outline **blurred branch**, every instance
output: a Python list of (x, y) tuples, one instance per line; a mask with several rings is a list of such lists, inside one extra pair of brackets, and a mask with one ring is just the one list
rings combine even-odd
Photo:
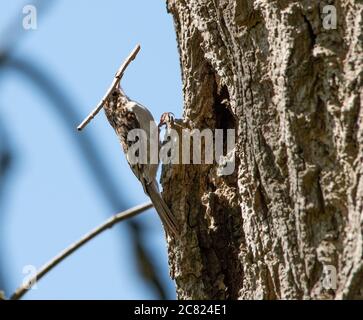
[[(1, 141), (0, 150), (0, 209), (4, 204), (3, 200), (4, 198), (5, 186), (8, 181), (8, 175), (10, 171), (11, 166), (13, 157), (13, 151), (10, 145), (9, 140), (9, 136), (7, 133), (5, 125), (0, 116), (0, 143)], [(4, 274), (4, 262), (1, 256), (0, 259), (0, 290), (5, 290), (7, 286), (6, 279), (7, 279)], [(0, 239), (0, 249), (3, 250), (4, 239)], [(0, 210), (0, 219), (2, 220), (4, 217), (4, 210)], [(5, 224), (0, 222), (0, 235), (4, 235), (1, 229)], [(1, 291), (0, 292), (1, 297)]]
[[(20, 7), (14, 17), (8, 25), (0, 34), (1, 43), (0, 50), (0, 67), (7, 60), (20, 42), (20, 38), (26, 34), (25, 30), (22, 23), (21, 18), (22, 7)], [(0, 141), (2, 145), (0, 152), (0, 201), (4, 190), (4, 186), (6, 181), (6, 177), (12, 160), (12, 151), (9, 145), (6, 132), (4, 128), (4, 124), (0, 122)], [(52, 0), (45, 1), (39, 0), (34, 0), (31, 4), (37, 8), (37, 19), (41, 18), (44, 14), (56, 1)], [(6, 285), (5, 280), (6, 278), (3, 273), (4, 269), (2, 265), (0, 268), (0, 289), (4, 289)], [(1, 245), (5, 242), (1, 239)], [(25, 1), (23, 7), (27, 4)], [(0, 301), (1, 299), (1, 291), (0, 293)]]
[[(53, 81), (53, 77), (47, 77), (41, 68), (38, 68), (25, 60), (13, 60), (12, 54), (16, 47), (20, 42), (21, 37), (31, 32), (25, 32), (19, 17), (19, 13), (17, 13), (10, 23), (1, 34), (2, 43), (0, 49), (0, 67), (7, 67), (14, 68), (19, 71), (21, 75), (25, 76), (44, 93), (45, 93), (52, 102), (56, 112), (62, 119), (65, 126), (72, 130), (74, 125), (78, 122), (79, 118), (75, 111), (76, 107), (72, 102), (60, 89), (57, 82)], [(122, 209), (124, 206), (120, 198), (117, 187), (112, 176), (107, 170), (107, 166), (98, 155), (97, 151), (88, 137), (84, 136), (74, 140), (78, 146), (81, 153), (92, 172), (92, 176), (96, 178), (97, 184), (113, 208)], [(142, 236), (136, 232), (133, 236), (137, 241), (133, 243), (137, 252), (141, 252), (144, 258), (141, 262), (139, 258), (137, 260), (138, 265), (150, 264), (152, 267), (152, 262), (147, 251), (142, 244)], [(36, 7), (38, 19), (57, 1), (53, 0), (35, 0), (31, 3)], [(162, 290), (157, 290), (162, 292), (161, 296), (165, 295), (161, 280), (156, 271), (150, 266), (151, 273), (153, 274), (151, 283)], [(10, 153), (5, 153), (2, 159), (2, 169), (9, 165), (10, 158)], [(136, 229), (140, 229), (140, 225), (135, 221), (130, 221), (128, 224), (133, 233)]]
[[(68, 134), (70, 134), (74, 143), (78, 146), (85, 163), (88, 165), (93, 177), (95, 177), (97, 186), (99, 187), (101, 192), (111, 205), (111, 210), (123, 210), (125, 206), (120, 196), (119, 188), (114, 179), (113, 174), (109, 171), (107, 166), (102, 157), (100, 157), (94, 144), (93, 139), (90, 139), (88, 135), (77, 135), (74, 128), (79, 121), (80, 117), (76, 111), (78, 108), (59, 86), (59, 80), (55, 81), (56, 77), (47, 76), (41, 68), (37, 67), (36, 63), (13, 57), (0, 61), (0, 67), (5, 67), (18, 71), (20, 75), (25, 76), (30, 82), (41, 90), (48, 98), (51, 101), (55, 111), (62, 120)], [(151, 259), (144, 245), (138, 246), (137, 243), (143, 243), (142, 234), (135, 234), (134, 238), (139, 237), (137, 242), (134, 242), (135, 250), (143, 250), (143, 256), (149, 260), (148, 262), (144, 261), (136, 260), (140, 267), (146, 263), (150, 265), (150, 271), (149, 276), (145, 279), (151, 284), (157, 288), (162, 288), (162, 297), (166, 295), (165, 291), (163, 288), (162, 281), (157, 271), (152, 266)], [(133, 227), (137, 224), (137, 228), (142, 228), (136, 221), (132, 221), (132, 232), (135, 228)]]
[(11, 160), (11, 150), (10, 145), (8, 142), (8, 135), (5, 129), (5, 125), (0, 117), (0, 139), (1, 143), (0, 148), (0, 192), (2, 185), (2, 181), (1, 177), (5, 175), (10, 166)]
[[(111, 210), (122, 210), (126, 207), (121, 199), (118, 185), (115, 181), (113, 175), (108, 169), (107, 165), (96, 149), (93, 139), (90, 139), (88, 135), (77, 135), (74, 129), (80, 118), (76, 111), (77, 107), (59, 86), (59, 80), (55, 81), (56, 77), (47, 76), (43, 70), (33, 63), (20, 58), (8, 58), (0, 62), (0, 67), (6, 67), (18, 71), (20, 75), (24, 76), (29, 80), (45, 94), (52, 103), (55, 111), (62, 120), (68, 134), (70, 134), (74, 143), (78, 146), (81, 154), (89, 168), (92, 175), (96, 180), (97, 185), (104, 196), (111, 205)], [(136, 243), (143, 243), (142, 236), (134, 234), (134, 238), (139, 237), (138, 241), (134, 243), (135, 251), (139, 250), (143, 250), (143, 256), (149, 260), (150, 269), (153, 275), (144, 279), (154, 286), (157, 282), (156, 288), (163, 288), (162, 281), (157, 271), (152, 266), (151, 259), (144, 245), (138, 248)], [(137, 258), (137, 262), (140, 266), (146, 263), (146, 261), (141, 261)], [(132, 221), (132, 226), (137, 225), (137, 221)], [(163, 289), (162, 297), (166, 295), (165, 290)], [(132, 230), (136, 229), (132, 227)]]
[(63, 122), (67, 133), (71, 135), (72, 140), (78, 147), (85, 162), (89, 167), (91, 173), (95, 176), (97, 184), (104, 196), (112, 205), (112, 210), (123, 210), (124, 204), (121, 199), (118, 185), (115, 182), (112, 175), (109, 171), (107, 165), (97, 151), (93, 141), (88, 135), (78, 136), (74, 131), (75, 124), (79, 122), (80, 116), (75, 110), (78, 109), (71, 98), (66, 95), (64, 90), (59, 87), (59, 81), (55, 82), (56, 77), (47, 76), (43, 70), (38, 67), (36, 63), (27, 61), (20, 58), (9, 58), (3, 66), (18, 71), (20, 75), (25, 76), (34, 85), (42, 91), (52, 103), (54, 110)]
[(136, 256), (138, 264), (138, 270), (143, 277), (146, 280), (153, 285), (160, 299), (164, 300), (168, 298), (162, 284), (159, 280), (154, 274), (156, 267), (153, 263), (154, 260), (150, 258), (147, 254), (147, 252), (144, 248), (145, 245), (142, 237), (143, 231), (139, 224), (132, 223), (131, 221), (130, 226), (132, 230), (131, 234), (132, 236), (132, 243), (134, 243)]
[(100, 234), (104, 231), (111, 228), (116, 224), (120, 222), (133, 217), (153, 207), (152, 203), (148, 202), (125, 211), (115, 215), (99, 226), (92, 231), (87, 234), (78, 241), (74, 243), (67, 248), (42, 267), (33, 278), (29, 280), (29, 284), (20, 286), (10, 298), (12, 300), (17, 300), (21, 298), (30, 289), (32, 284), (34, 284), (61, 262), (64, 260), (78, 249)]

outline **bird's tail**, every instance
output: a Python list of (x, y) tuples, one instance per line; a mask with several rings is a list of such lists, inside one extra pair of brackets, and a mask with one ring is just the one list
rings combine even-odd
[(155, 181), (145, 186), (146, 191), (150, 198), (164, 226), (169, 234), (175, 238), (179, 237), (179, 232), (177, 223), (175, 218), (165, 202), (162, 198), (160, 193), (158, 189), (157, 182)]

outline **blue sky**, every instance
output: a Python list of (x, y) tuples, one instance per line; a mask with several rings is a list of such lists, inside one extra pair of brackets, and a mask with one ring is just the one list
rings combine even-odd
[[(0, 239), (10, 292), (21, 283), (24, 276), (22, 270), (25, 265), (33, 265), (39, 267), (58, 252), (111, 215), (124, 208), (112, 208), (90, 173), (85, 159), (81, 157), (73, 139), (81, 135), (75, 131), (70, 132), (57, 117), (45, 95), (16, 73), (2, 71), (0, 82), (0, 114), (10, 135), (11, 143), (16, 153), (11, 179), (6, 190), (5, 203), (1, 204), (1, 217)], [(132, 0), (128, 1), (110, 0), (106, 1), (60, 0), (38, 21), (38, 29), (26, 31), (15, 51), (16, 56), (28, 59), (44, 69), (67, 92), (81, 117), (86, 116), (104, 94), (120, 64), (138, 42), (143, 47), (137, 58), (128, 69), (123, 80), (123, 87), (129, 96), (149, 107), (157, 121), (163, 111), (171, 111), (180, 117), (182, 109), (182, 91), (178, 52), (172, 17), (167, 13), (165, 1)], [(127, 228), (122, 224), (100, 236), (70, 257), (39, 282), (36, 290), (30, 290), (25, 299), (155, 299), (155, 293), (140, 279), (130, 245), (130, 239)], [(117, 139), (102, 113), (81, 134), (86, 135), (94, 142), (118, 185), (120, 198), (125, 200), (125, 207), (136, 205), (147, 200), (139, 184), (130, 171), (122, 153)], [(169, 297), (175, 297), (173, 282), (169, 280), (164, 235), (155, 211), (151, 210), (137, 218), (145, 225), (145, 241), (168, 285)], [(32, 2), (15, 1), (3, 1), (0, 16), (0, 34), (9, 23), (16, 21), (21, 25), (23, 16), (22, 11), (23, 6)]]

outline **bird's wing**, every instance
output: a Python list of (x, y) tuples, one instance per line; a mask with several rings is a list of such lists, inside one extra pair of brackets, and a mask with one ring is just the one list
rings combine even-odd
[[(152, 145), (150, 143), (153, 138), (151, 135), (151, 126), (153, 126), (156, 131), (157, 137), (157, 143), (159, 142), (158, 129), (153, 117), (151, 113), (147, 108), (136, 102), (130, 101), (127, 105), (128, 110), (134, 114), (135, 114), (140, 129), (144, 130), (147, 136), (148, 142), (148, 164), (144, 165), (141, 172), (146, 183), (150, 183), (154, 181), (156, 177), (157, 172), (159, 163), (158, 162), (159, 144), (157, 144), (155, 149), (149, 147)], [(152, 152), (157, 152), (156, 158), (156, 163), (151, 163), (150, 154)], [(138, 176), (139, 180), (141, 181), (140, 176)]]
[(150, 123), (156, 126), (155, 120), (154, 119), (150, 111), (145, 107), (138, 103), (131, 101), (127, 104), (127, 107), (130, 111), (134, 113), (139, 123), (141, 129), (145, 130), (147, 133), (149, 138), (150, 134)]

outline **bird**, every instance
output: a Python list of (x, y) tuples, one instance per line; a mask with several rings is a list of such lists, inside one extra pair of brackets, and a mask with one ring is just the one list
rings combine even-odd
[(105, 101), (103, 108), (109, 123), (113, 128), (121, 143), (125, 155), (129, 165), (134, 174), (141, 183), (145, 192), (151, 200), (168, 234), (174, 238), (179, 238), (179, 230), (177, 220), (161, 196), (156, 178), (159, 162), (151, 164), (149, 151), (148, 154), (148, 159), (147, 163), (135, 163), (131, 162), (128, 156), (128, 151), (132, 144), (128, 139), (129, 132), (134, 129), (142, 129), (146, 134), (149, 146), (150, 140), (150, 122), (156, 125), (153, 117), (150, 111), (144, 106), (137, 102), (130, 99), (119, 85), (115, 87)]

